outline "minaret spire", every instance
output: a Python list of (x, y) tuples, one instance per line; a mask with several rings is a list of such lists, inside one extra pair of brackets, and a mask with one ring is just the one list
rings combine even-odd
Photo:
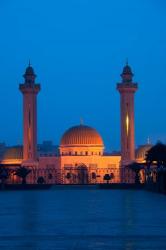
[(133, 75), (131, 67), (128, 64), (128, 60), (127, 62), (123, 69), (121, 76), (122, 80), (121, 82), (117, 84), (117, 90), (119, 91), (121, 99), (121, 162), (122, 166), (128, 165), (130, 163), (135, 160), (135, 146), (134, 125), (134, 94), (137, 90), (138, 87), (136, 83), (133, 82)]
[(23, 95), (23, 163), (21, 164), (29, 166), (33, 166), (36, 164), (37, 160), (37, 95), (40, 90), (40, 84), (36, 84), (35, 81), (36, 76), (32, 67), (29, 60), (29, 64), (23, 76), (25, 80), (24, 79), (24, 83), (20, 84), (19, 88)]

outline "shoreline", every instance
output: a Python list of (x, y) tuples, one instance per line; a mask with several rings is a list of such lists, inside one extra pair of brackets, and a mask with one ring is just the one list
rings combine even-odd
[(0, 186), (0, 191), (8, 191), (27, 190), (48, 190), (53, 189), (51, 190), (72, 189), (70, 190), (77, 189), (82, 190), (91, 189), (112, 190), (118, 189), (125, 190), (136, 190), (145, 189), (145, 185), (143, 184), (137, 185), (139, 184), (121, 183), (112, 183), (110, 184), (23, 184), (5, 184)]

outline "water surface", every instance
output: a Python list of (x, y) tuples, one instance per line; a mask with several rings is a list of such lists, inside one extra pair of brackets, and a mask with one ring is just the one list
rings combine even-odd
[(0, 192), (0, 250), (62, 250), (66, 249), (85, 250), (93, 249), (97, 250), (118, 249), (130, 250), (153, 249), (166, 250), (166, 196), (145, 191), (123, 190), (83, 190), (77, 189), (73, 190), (67, 189), (68, 190), (60, 189), (61, 190), (23, 191), (12, 191)]

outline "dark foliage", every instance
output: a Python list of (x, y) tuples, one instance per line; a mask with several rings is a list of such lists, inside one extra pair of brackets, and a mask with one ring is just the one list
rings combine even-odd
[(10, 177), (11, 172), (12, 171), (7, 168), (0, 168), (0, 175), (1, 185), (3, 186), (6, 182), (9, 177)]
[(39, 176), (37, 180), (37, 183), (40, 184), (44, 184), (45, 182), (45, 180), (43, 176)]
[(140, 170), (144, 169), (144, 166), (139, 163), (135, 162), (132, 163), (127, 166), (127, 167), (132, 170), (135, 174), (135, 182), (136, 184), (140, 184)]
[(106, 182), (107, 180), (107, 185), (109, 182), (110, 181), (114, 178), (114, 174), (112, 173), (110, 174), (105, 174), (103, 178)]
[(26, 184), (26, 179), (28, 175), (31, 171), (32, 170), (25, 167), (18, 167), (20, 168), (16, 169), (14, 174), (21, 178), (22, 178), (22, 184)]
[(147, 166), (149, 166), (149, 168), (151, 164), (157, 164), (157, 167), (162, 167), (160, 166), (166, 167), (166, 145), (161, 143), (158, 143), (154, 146), (147, 152), (146, 157)]

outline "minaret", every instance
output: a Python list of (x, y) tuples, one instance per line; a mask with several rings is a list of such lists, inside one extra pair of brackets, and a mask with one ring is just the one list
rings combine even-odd
[(25, 73), (23, 76), (25, 80), (24, 83), (19, 85), (19, 88), (23, 95), (23, 165), (27, 165), (29, 166), (36, 165), (37, 159), (37, 95), (40, 90), (40, 84), (36, 84), (35, 81), (36, 76), (33, 69), (29, 62), (29, 66), (26, 69)]
[(132, 79), (133, 75), (132, 71), (130, 67), (127, 62), (127, 64), (123, 69), (122, 75), (121, 73), (122, 82), (117, 84), (117, 90), (119, 91), (121, 99), (121, 155), (122, 159), (121, 161), (121, 165), (124, 166), (135, 160), (135, 151), (134, 120), (134, 95), (138, 88), (137, 83), (134, 83)]

